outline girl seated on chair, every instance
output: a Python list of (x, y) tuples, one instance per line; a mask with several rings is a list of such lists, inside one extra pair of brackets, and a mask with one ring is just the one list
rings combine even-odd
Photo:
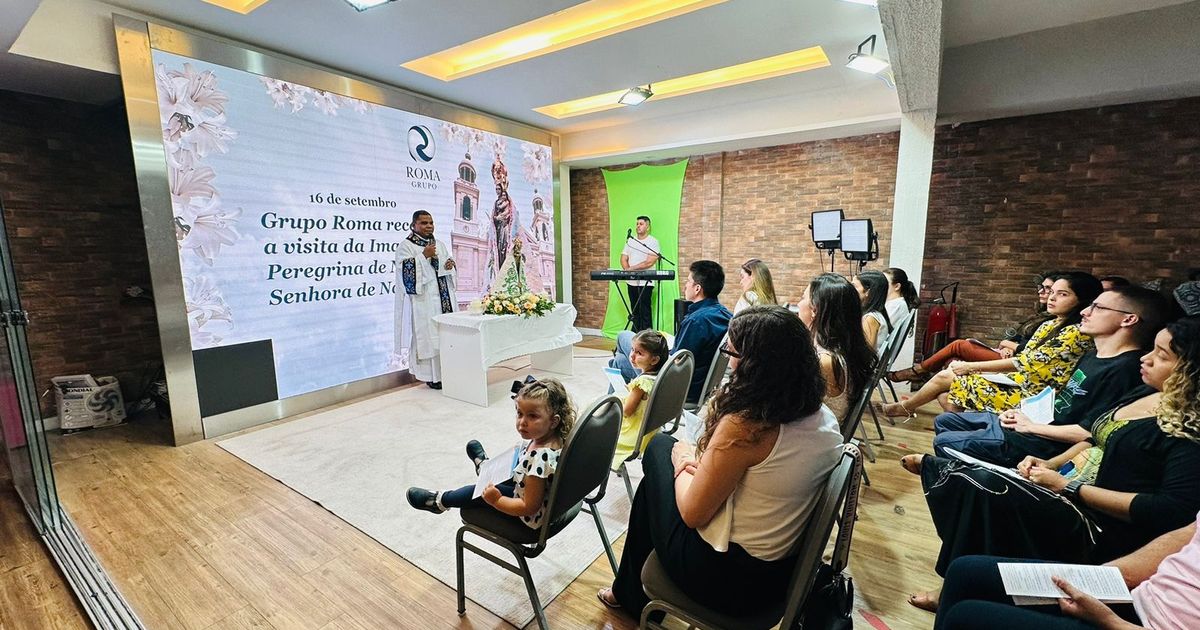
[[(435, 491), (411, 486), (407, 492), (407, 500), (413, 508), (441, 514), (451, 508), (488, 505), (505, 514), (520, 518), (525, 525), (533, 529), (540, 527), (544, 516), (559, 455), (575, 419), (576, 411), (564, 386), (555, 378), (528, 381), (515, 397), (516, 429), (523, 441), (519, 450), (520, 456), (510, 479), (497, 485), (489, 484), (480, 498), (473, 499), (474, 484), (447, 491)], [(467, 455), (473, 462), (477, 473), (487, 456), (479, 441), (472, 440), (466, 444)]]
[[(638, 434), (641, 428), (650, 394), (655, 384), (658, 372), (667, 363), (670, 348), (664, 335), (655, 330), (643, 330), (633, 337), (630, 359), (634, 366), (643, 372), (629, 383), (629, 392), (623, 401), (623, 417), (616, 449), (611, 467), (615, 469), (633, 453)], [(640, 446), (639, 452), (644, 452), (646, 446), (657, 430), (646, 434)]]
[(826, 387), (823, 403), (834, 413), (840, 424), (844, 425), (848, 411), (868, 387), (876, 356), (866, 340), (860, 323), (862, 319), (860, 297), (850, 282), (840, 275), (832, 273), (822, 273), (815, 277), (806, 288), (798, 305), (798, 315), (812, 334)]

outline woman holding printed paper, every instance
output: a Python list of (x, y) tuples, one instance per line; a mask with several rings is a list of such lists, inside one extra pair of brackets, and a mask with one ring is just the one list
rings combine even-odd
[(1093, 346), (1091, 339), (1079, 330), (1082, 309), (1093, 302), (1103, 291), (1100, 282), (1088, 273), (1070, 272), (1054, 282), (1047, 304), (1048, 311), (1055, 317), (1040, 326), (1022, 352), (1011, 359), (979, 362), (954, 361), (906, 400), (880, 405), (880, 411), (890, 417), (913, 417), (915, 409), (937, 398), (947, 411), (967, 410), (1001, 412), (1017, 407), (1022, 399), (1035, 395), (1047, 387), (1058, 390), (1068, 381), (1078, 360)]
[[(1153, 349), (1142, 358), (1141, 376), (1148, 387), (1141, 388), (1094, 422), (1091, 438), (1048, 460), (1027, 457), (1015, 470), (971, 465), (959, 460), (912, 454), (901, 459), (904, 467), (920, 477), (942, 546), (935, 569), (942, 576), (953, 559), (970, 554), (988, 554), (1070, 562), (1102, 562), (1131, 551), (1159, 535), (1189, 523), (1200, 507), (1200, 318), (1175, 321), (1157, 334)], [(939, 603), (936, 592), (911, 596), (911, 604), (933, 611)]]

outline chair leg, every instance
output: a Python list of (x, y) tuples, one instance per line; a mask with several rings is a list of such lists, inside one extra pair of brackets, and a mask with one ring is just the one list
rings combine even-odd
[(539, 598), (526, 560), (524, 556), (518, 555), (517, 558), (521, 574), (523, 578), (540, 630), (549, 630), (550, 627), (546, 618)]
[(860, 443), (860, 447), (867, 458), (871, 463), (875, 463), (876, 459), (873, 447), (870, 442), (867, 436), (865, 427), (860, 421), (858, 429), (862, 438)]
[(460, 528), (456, 537), (456, 567), (457, 589), (457, 611), (459, 616), (465, 615), (465, 586), (464, 563), (464, 537), (465, 530)]
[(615, 555), (598, 510), (598, 505), (592, 504), (589, 509), (595, 521), (600, 538), (614, 575), (616, 575), (618, 566)]
[(627, 468), (626, 463), (622, 462), (617, 471), (617, 474), (623, 479), (627, 492), (629, 498), (632, 503), (634, 496), (634, 491)]
[(879, 440), (884, 441), (886, 439), (882, 431), (882, 428), (875, 410), (873, 406), (868, 406), (868, 410), (869, 408), (879, 436)]

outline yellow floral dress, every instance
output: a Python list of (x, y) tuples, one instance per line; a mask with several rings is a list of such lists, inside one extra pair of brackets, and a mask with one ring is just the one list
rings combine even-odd
[(1058, 391), (1065, 385), (1080, 358), (1093, 347), (1092, 338), (1080, 331), (1077, 325), (1066, 325), (1051, 338), (1050, 334), (1059, 322), (1051, 320), (1039, 326), (1022, 352), (1015, 357), (1016, 371), (1006, 374), (1017, 385), (1010, 385), (991, 382), (981, 374), (971, 374), (955, 377), (949, 391), (949, 402), (967, 410), (1001, 412), (1016, 408), (1022, 399), (1037, 394), (1048, 386)]

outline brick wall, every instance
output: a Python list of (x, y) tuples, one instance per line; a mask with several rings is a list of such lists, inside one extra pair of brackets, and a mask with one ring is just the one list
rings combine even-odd
[(1034, 299), (1034, 275), (1042, 269), (1077, 269), (1100, 275), (1118, 274), (1139, 282), (1162, 278), (1168, 288), (1185, 279), (1188, 267), (1200, 265), (1200, 98), (1090, 109), (937, 127), (923, 277), (924, 299), (935, 297), (937, 286), (960, 280), (960, 335), (997, 339), (1005, 328), (1029, 314)]
[[(99, 107), (0, 91), (0, 193), (21, 299), (32, 320), (27, 335), (39, 394), (49, 387), (50, 377), (72, 374), (115, 375), (121, 380), (127, 397), (135, 394), (147, 366), (162, 361), (153, 304), (147, 300), (122, 299), (125, 286), (151, 287), (125, 111), (117, 107)], [(42, 399), (43, 413), (54, 414), (52, 395)]]
[[(871, 218), (879, 235), (882, 262), (888, 259), (898, 143), (898, 134), (889, 133), (691, 157), (686, 170), (680, 211), (679, 268), (684, 269), (694, 260), (708, 258), (720, 262), (727, 271), (727, 287), (720, 299), (731, 308), (738, 296), (737, 269), (747, 258), (760, 257), (769, 265), (782, 300), (796, 296), (812, 276), (828, 268), (828, 259), (813, 247), (808, 226), (811, 211), (843, 207), (847, 218)], [(607, 196), (600, 168), (571, 171), (572, 237), (574, 302), (579, 312), (578, 326), (599, 329), (605, 309), (608, 287), (588, 278), (589, 271), (606, 268), (609, 233)], [(837, 272), (846, 273), (850, 266), (838, 252)], [(875, 262), (870, 268), (880, 269), (885, 265)], [(636, 166), (632, 164), (608, 168), (618, 169)]]

